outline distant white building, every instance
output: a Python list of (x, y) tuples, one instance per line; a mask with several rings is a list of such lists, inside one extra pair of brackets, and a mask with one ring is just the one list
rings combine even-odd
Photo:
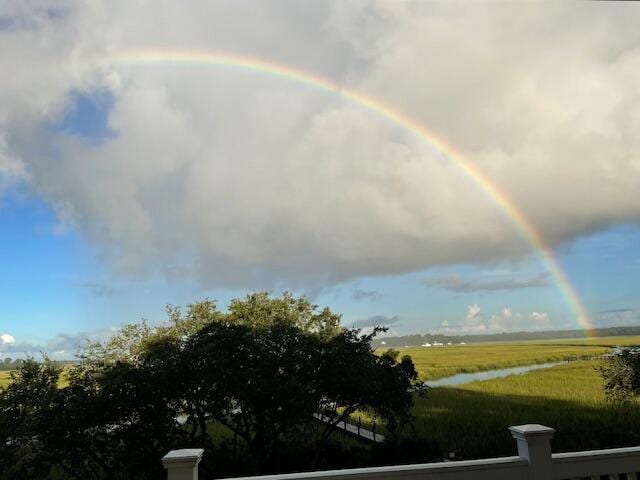
[(433, 346), (443, 346), (444, 344), (440, 342), (434, 341), (433, 344)]
[(421, 346), (424, 347), (429, 347), (433, 346), (431, 344), (427, 342), (427, 343), (422, 344)]
[(386, 342), (385, 341), (381, 341), (381, 345), (386, 345)]

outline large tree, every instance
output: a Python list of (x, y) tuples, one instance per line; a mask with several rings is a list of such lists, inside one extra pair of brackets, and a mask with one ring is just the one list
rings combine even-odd
[(313, 414), (323, 411), (335, 411), (334, 424), (357, 411), (367, 411), (393, 425), (408, 415), (417, 374), (408, 356), (398, 362), (397, 353), (376, 354), (371, 345), (372, 336), (340, 327), (338, 315), (288, 294), (274, 298), (261, 292), (233, 301), (226, 313), (209, 300), (191, 305), (184, 311), (169, 307), (170, 322), (155, 328), (144, 323), (126, 326), (107, 342), (90, 346), (82, 355), (82, 361), (67, 373), (68, 386), (57, 388), (59, 372), (51, 363), (27, 362), (0, 397), (0, 456), (13, 473), (3, 478), (18, 478), (30, 475), (47, 478), (44, 472), (60, 472), (70, 478), (112, 478), (127, 473), (138, 478), (153, 478), (160, 473), (160, 458), (168, 449), (202, 446), (210, 453), (215, 446), (215, 431), (224, 428), (241, 440), (245, 453), (244, 471), (262, 472), (276, 467), (273, 460), (302, 444), (317, 455), (309, 455), (309, 465), (318, 459), (334, 429), (329, 425), (317, 425)]
[(634, 397), (640, 395), (640, 351), (636, 348), (624, 348), (619, 351), (605, 358), (599, 366), (598, 369), (602, 376), (604, 389), (606, 396), (611, 400), (617, 403), (624, 404), (630, 403)]

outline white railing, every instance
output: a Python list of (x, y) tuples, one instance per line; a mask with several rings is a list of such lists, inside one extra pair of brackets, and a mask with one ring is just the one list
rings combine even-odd
[(580, 477), (598, 478), (602, 475), (608, 475), (610, 479), (618, 480), (621, 473), (625, 473), (628, 480), (637, 480), (640, 469), (640, 447), (625, 448), (556, 454), (553, 455), (554, 479), (566, 479)]
[[(555, 429), (536, 424), (510, 427), (511, 432), (517, 443), (518, 456), (464, 461), (336, 470), (250, 477), (234, 480), (434, 480), (438, 479), (449, 480), (565, 480), (585, 478), (598, 480), (602, 474), (613, 480), (619, 480), (625, 475), (628, 480), (640, 480), (640, 447), (636, 447), (571, 453), (552, 454), (550, 444)], [(203, 449), (173, 450), (163, 458), (163, 463), (168, 472), (168, 480), (198, 480), (198, 465), (203, 453)]]

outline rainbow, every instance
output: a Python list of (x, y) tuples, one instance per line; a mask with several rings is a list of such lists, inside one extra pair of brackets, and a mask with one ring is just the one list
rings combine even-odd
[(143, 49), (126, 51), (117, 55), (112, 59), (117, 63), (134, 64), (149, 63), (202, 64), (229, 67), (261, 73), (306, 85), (335, 94), (364, 108), (397, 125), (426, 142), (433, 148), (442, 153), (485, 193), (486, 193), (513, 223), (521, 235), (531, 246), (535, 253), (552, 277), (560, 293), (581, 327), (589, 333), (593, 327), (587, 312), (569, 279), (541, 234), (532, 223), (501, 187), (460, 154), (455, 149), (415, 120), (400, 112), (367, 95), (334, 82), (326, 78), (287, 65), (248, 56), (218, 52)]

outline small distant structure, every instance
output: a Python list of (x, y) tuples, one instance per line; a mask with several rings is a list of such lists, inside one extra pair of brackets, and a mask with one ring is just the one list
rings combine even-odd
[(440, 342), (434, 341), (433, 344), (433, 346), (443, 346), (444, 344)]
[(386, 345), (386, 341), (381, 341), (381, 345)]
[(447, 342), (447, 345), (452, 345), (452, 342)]
[(431, 343), (427, 342), (421, 345), (423, 347), (431, 347), (432, 345)]
[(466, 345), (466, 342), (460, 342), (460, 345)]

